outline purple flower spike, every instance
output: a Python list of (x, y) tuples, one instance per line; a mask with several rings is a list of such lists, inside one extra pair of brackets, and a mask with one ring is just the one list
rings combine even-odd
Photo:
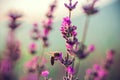
[(71, 55), (73, 47), (77, 44), (75, 43), (78, 43), (78, 41), (76, 37), (77, 36), (77, 32), (76, 31), (77, 27), (73, 25), (71, 25), (71, 21), (69, 17), (65, 17), (64, 19), (63, 17), (63, 21), (60, 29), (63, 36), (63, 38), (67, 39), (66, 40), (66, 44), (67, 50)]
[(57, 1), (55, 0), (54, 1), (49, 7), (49, 9), (46, 15), (46, 19), (42, 21), (44, 22), (42, 23), (43, 27), (43, 32), (42, 37), (41, 37), (43, 41), (43, 45), (44, 47), (48, 47), (49, 46), (48, 37), (49, 34), (52, 29), (53, 23), (54, 16), (53, 18), (54, 15), (53, 15), (56, 7)]
[(69, 9), (71, 11), (76, 8), (76, 6), (78, 2), (77, 0), (74, 4), (72, 4), (72, 0), (69, 0), (69, 4), (64, 3), (65, 7)]
[(49, 71), (47, 70), (43, 71), (42, 71), (41, 75), (43, 76), (41, 77), (47, 77), (49, 75)]
[(98, 11), (98, 9), (94, 7), (96, 2), (98, 1), (96, 0), (92, 0), (94, 1), (90, 4), (84, 5), (83, 8), (84, 12), (88, 15), (92, 15), (97, 13)]

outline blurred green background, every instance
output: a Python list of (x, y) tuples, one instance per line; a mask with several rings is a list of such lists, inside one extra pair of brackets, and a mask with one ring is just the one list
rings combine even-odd
[[(101, 11), (97, 14), (91, 17), (90, 21), (90, 25), (88, 31), (87, 39), (85, 44), (87, 45), (94, 44), (96, 47), (95, 51), (87, 58), (85, 60), (81, 60), (80, 69), (80, 76), (81, 80), (83, 80), (85, 74), (85, 70), (88, 68), (91, 68), (93, 64), (97, 63), (102, 64), (102, 62), (105, 58), (105, 54), (106, 50), (110, 49), (114, 49), (116, 52), (114, 63), (110, 71), (108, 78), (108, 80), (120, 80), (120, 0), (117, 1), (107, 6), (98, 9)], [(53, 66), (50, 65), (50, 60), (49, 62), (50, 57), (49, 52), (59, 51), (65, 53), (66, 51), (65, 44), (65, 40), (63, 39), (59, 29), (61, 24), (62, 18), (61, 19), (61, 20), (56, 21), (53, 26), (53, 30), (51, 32), (49, 37), (50, 47), (46, 49), (45, 50), (45, 54), (44, 56), (48, 59), (48, 63), (47, 66), (50, 71), (50, 77), (53, 77), (54, 80), (61, 80), (64, 72), (63, 73), (64, 68), (59, 62), (57, 63)], [(32, 28), (32, 23), (30, 23), (26, 21), (22, 21), (22, 19), (20, 20), (23, 22), (21, 26), (16, 30), (16, 37), (20, 40), (21, 44), (22, 54), (21, 53), (21, 58), (18, 62), (15, 70), (18, 75), (18, 76), (22, 76), (25, 74), (24, 67), (24, 63), (29, 60), (30, 60), (32, 56), (29, 54), (28, 49), (29, 43), (33, 41), (30, 38), (30, 37), (29, 33)], [(5, 40), (7, 35), (8, 29), (7, 24), (8, 26), (8, 19), (6, 16), (6, 19), (2, 20), (1, 18), (0, 23), (0, 55), (1, 57), (5, 48)], [(85, 15), (81, 15), (73, 18), (72, 19), (74, 25), (78, 26), (77, 30), (78, 34), (78, 39), (80, 40), (82, 35), (84, 23), (85, 21)], [(38, 41), (38, 51), (39, 51), (37, 55), (40, 55), (42, 48), (41, 43), (42, 42)], [(73, 13), (74, 15), (74, 12)], [(57, 15), (56, 16), (57, 18)]]

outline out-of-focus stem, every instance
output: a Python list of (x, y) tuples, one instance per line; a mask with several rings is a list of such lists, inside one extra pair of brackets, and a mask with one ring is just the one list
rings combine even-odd
[(78, 76), (80, 65), (80, 60), (77, 64), (76, 69), (77, 69), (75, 75), (75, 77), (79, 77)]
[[(41, 56), (39, 56), (38, 63), (38, 69), (39, 67), (44, 55), (45, 47), (43, 45), (43, 48), (41, 52)], [(39, 72), (39, 68), (38, 71), (38, 80), (40, 80), (40, 76), (41, 77)]]
[(88, 29), (89, 21), (89, 16), (86, 16), (86, 19), (83, 32), (82, 38), (81, 42), (82, 42), (83, 45), (86, 39)]

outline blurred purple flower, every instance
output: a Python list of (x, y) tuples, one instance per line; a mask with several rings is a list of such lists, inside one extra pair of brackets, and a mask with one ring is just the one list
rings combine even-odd
[(31, 54), (35, 54), (36, 53), (37, 45), (35, 43), (31, 43), (29, 47), (29, 50)]
[(108, 50), (106, 56), (107, 59), (109, 60), (113, 60), (113, 59), (115, 52), (115, 51), (111, 49), (112, 50)]
[(88, 52), (93, 52), (95, 50), (95, 46), (94, 45), (90, 45), (89, 47), (88, 45)]
[(50, 6), (48, 11), (46, 15), (46, 19), (44, 20), (42, 26), (43, 24), (43, 33), (41, 38), (42, 38), (44, 44), (43, 45), (44, 47), (48, 47), (49, 46), (48, 39), (49, 32), (51, 31), (53, 23), (53, 15), (57, 2), (56, 0), (54, 0), (54, 1)]
[(22, 17), (22, 15), (16, 12), (11, 12), (10, 11), (9, 16), (11, 20), (9, 26), (11, 29), (11, 30), (15, 30), (18, 26), (20, 26), (21, 23), (18, 22), (18, 19)]
[(94, 7), (96, 2), (99, 0), (92, 0), (94, 1), (90, 4), (84, 5), (83, 8), (84, 12), (88, 15), (92, 15), (97, 13), (98, 11), (98, 9)]
[(107, 51), (106, 54), (106, 59), (103, 65), (103, 67), (107, 70), (109, 70), (111, 66), (113, 63), (113, 62), (115, 51), (111, 49)]
[(25, 69), (32, 70), (30, 69), (35, 70), (36, 70), (38, 66), (38, 61), (39, 57), (37, 56), (33, 57), (30, 61), (26, 62), (25, 66), (27, 68)]

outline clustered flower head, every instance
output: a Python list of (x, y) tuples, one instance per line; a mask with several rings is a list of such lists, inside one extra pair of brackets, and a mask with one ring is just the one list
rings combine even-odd
[(84, 9), (85, 14), (90, 15), (96, 14), (98, 11), (97, 7), (96, 9), (95, 6), (95, 5), (98, 0), (93, 0), (92, 3), (88, 4), (83, 6), (83, 11)]
[(65, 17), (64, 19), (63, 17), (63, 23), (62, 21), (61, 29), (60, 29), (63, 36), (64, 39), (65, 37), (67, 50), (71, 55), (72, 53), (72, 51), (74, 47), (78, 42), (78, 39), (76, 38), (77, 32), (76, 31), (77, 27), (71, 24), (71, 21), (69, 17)]

